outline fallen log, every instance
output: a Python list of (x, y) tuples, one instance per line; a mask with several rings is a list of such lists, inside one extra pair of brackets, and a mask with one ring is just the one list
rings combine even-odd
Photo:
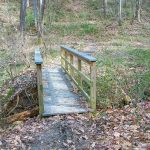
[(27, 119), (29, 117), (33, 117), (39, 114), (39, 107), (36, 107), (30, 110), (24, 111), (10, 116), (6, 118), (6, 122), (8, 123), (12, 123), (16, 121), (23, 121)]

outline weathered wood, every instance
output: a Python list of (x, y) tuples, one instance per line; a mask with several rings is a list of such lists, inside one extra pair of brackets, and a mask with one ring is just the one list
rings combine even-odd
[(42, 66), (43, 60), (41, 55), (40, 50), (38, 47), (36, 50), (35, 48), (35, 61), (37, 72), (37, 78), (38, 92), (39, 107), (39, 112), (41, 116), (44, 110), (43, 99), (43, 92), (42, 77)]
[[(61, 46), (61, 49), (66, 53), (63, 55), (61, 55), (61, 60), (63, 60), (65, 64), (66, 65), (61, 67), (65, 70), (66, 74), (67, 73), (77, 86), (82, 92), (89, 101), (90, 99), (90, 105), (95, 112), (96, 108), (96, 58), (93, 57), (82, 52), (80, 52), (75, 49), (69, 48), (65, 46)], [(86, 62), (89, 66), (90, 64), (90, 80), (82, 71), (82, 61)], [(83, 81), (81, 80), (84, 80), (90, 87), (90, 96), (83, 88), (83, 84), (82, 86)], [(77, 57), (78, 61), (77, 68), (73, 65), (72, 58), (73, 56)], [(76, 80), (73, 76), (73, 70), (76, 71), (76, 72), (78, 76), (78, 80)], [(70, 62), (67, 59), (67, 54), (70, 55)], [(68, 65), (70, 69), (68, 72)]]
[[(81, 64), (81, 59), (78, 58), (78, 69), (81, 73), (81, 67), (82, 69)], [(82, 88), (82, 77), (79, 75), (78, 74), (79, 84)]]
[(64, 51), (61, 47), (61, 65), (62, 67), (64, 63), (62, 62), (64, 62), (62, 56), (63, 58), (64, 52)]
[(38, 92), (39, 106), (39, 112), (41, 116), (44, 110), (43, 99), (43, 91), (42, 78), (42, 66), (40, 65), (36, 65), (37, 67), (37, 76), (38, 88)]
[(90, 96), (84, 91), (83, 87), (81, 87), (77, 81), (76, 81), (74, 77), (72, 77), (68, 71), (64, 69), (66, 68), (62, 67), (66, 73), (72, 80), (79, 89), (80, 91), (81, 89), (81, 91), (85, 97), (86, 97), (89, 102), (90, 100)]
[(88, 55), (85, 53), (79, 51), (75, 49), (67, 47), (68, 46), (62, 46), (60, 47), (69, 53), (73, 54), (75, 56), (78, 58), (79, 58), (83, 61), (89, 64), (91, 62), (96, 62), (96, 58), (92, 56)]
[(90, 93), (91, 105), (92, 109), (96, 110), (96, 64), (97, 63), (93, 62), (90, 67), (91, 80), (92, 80), (90, 88)]
[[(65, 61), (65, 69), (68, 70), (68, 65)], [(67, 51), (65, 51), (65, 58), (67, 61), (67, 55), (68, 57)]]
[[(70, 67), (70, 75), (73, 76), (74, 75), (74, 71), (72, 67)], [(70, 54), (70, 62), (73, 66), (73, 56), (74, 55)]]
[[(83, 73), (76, 68), (76, 67), (69, 63), (68, 59), (67, 61), (63, 56), (62, 58), (67, 64), (68, 62), (68, 64), (73, 70), (77, 72), (77, 74), (81, 76), (84, 81), (89, 85), (91, 85), (91, 79), (88, 77)], [(63, 68), (65, 69), (64, 66)]]
[(34, 60), (35, 58), (35, 64), (39, 65), (37, 64), (43, 64), (43, 60), (41, 55), (40, 50), (41, 49), (37, 48), (35, 50), (35, 55)]
[[(81, 106), (81, 103), (80, 96), (71, 91), (72, 87), (71, 83), (69, 82), (70, 80), (65, 76), (65, 72), (61, 69), (58, 67), (56, 68), (47, 69), (49, 68), (43, 68), (43, 83), (44, 89), (43, 87), (44, 99), (44, 111), (43, 116), (49, 116), (53, 115), (62, 114), (79, 113), (88, 112), (89, 109), (86, 108), (86, 104), (85, 106), (83, 102)], [(70, 73), (68, 69), (69, 75)]]
[(18, 113), (14, 115), (12, 115), (6, 118), (6, 122), (8, 123), (12, 123), (16, 121), (22, 121), (28, 118), (29, 117), (33, 117), (37, 115), (38, 115), (39, 111), (39, 109), (40, 108), (36, 107), (30, 110), (24, 111), (20, 113)]

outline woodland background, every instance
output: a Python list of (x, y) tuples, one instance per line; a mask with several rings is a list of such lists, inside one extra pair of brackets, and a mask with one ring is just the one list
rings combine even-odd
[[(51, 137), (49, 138), (55, 139), (59, 138), (59, 134), (64, 135), (63, 129), (67, 132), (70, 139), (65, 140), (60, 138), (61, 144), (56, 143), (54, 147), (61, 148), (68, 147), (71, 145), (77, 147), (84, 147), (85, 141), (85, 148), (90, 149), (90, 147), (97, 149), (104, 147), (106, 148), (115, 147), (119, 149), (120, 147), (130, 149), (138, 147), (140, 149), (142, 144), (146, 150), (149, 145), (149, 130), (148, 126), (150, 118), (149, 114), (150, 86), (150, 1), (148, 0), (53, 0), (44, 0), (40, 1), (34, 0), (1, 0), (0, 3), (0, 92), (0, 108), (1, 124), (5, 125), (2, 118), (9, 120), (12, 116), (21, 112), (28, 111), (33, 109), (37, 112), (37, 107), (36, 75), (34, 61), (34, 50), (37, 46), (41, 48), (44, 62), (53, 65), (59, 65), (60, 57), (59, 49), (61, 44), (70, 46), (84, 52), (90, 53), (97, 58), (97, 114), (80, 115), (70, 116), (57, 116), (53, 118), (40, 120), (37, 118), (28, 119), (27, 122), (20, 122), (15, 125), (9, 130), (0, 130), (4, 138), (0, 140), (0, 144), (5, 148), (19, 147), (20, 148), (25, 147), (25, 150), (33, 142), (41, 140), (37, 138), (44, 133), (48, 136), (43, 124), (47, 124), (49, 133), (58, 132), (58, 137)], [(30, 135), (31, 129), (36, 129), (37, 125), (39, 127), (35, 138)], [(15, 136), (16, 143), (11, 144), (10, 139)], [(103, 139), (98, 139), (100, 132)], [(71, 134), (74, 138), (74, 142), (70, 138)], [(77, 131), (77, 128), (82, 128), (82, 131)], [(92, 138), (91, 134), (95, 135), (96, 139)], [(58, 131), (58, 128), (62, 128), (62, 132)], [(23, 138), (26, 131), (27, 138)], [(83, 137), (77, 142), (79, 136)], [(91, 128), (91, 133), (87, 132)], [(44, 141), (48, 137), (43, 137)], [(127, 145), (122, 145), (123, 142)], [(86, 72), (86, 65), (84, 69)], [(100, 130), (104, 131), (102, 134)]]

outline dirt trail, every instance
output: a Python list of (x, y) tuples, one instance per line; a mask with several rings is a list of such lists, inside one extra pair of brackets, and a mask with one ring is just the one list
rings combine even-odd
[(105, 112), (102, 112), (95, 115), (89, 114), (80, 114), (68, 115), (56, 116), (45, 118), (41, 120), (37, 117), (31, 119), (31, 118), (24, 122), (17, 122), (10, 127), (5, 130), (0, 129), (0, 148), (5, 150), (8, 149), (13, 149), (17, 150), (21, 149), (26, 150), (47, 150), (51, 149), (62, 150), (95, 150), (99, 149), (103, 150), (110, 149), (118, 149), (129, 150), (127, 149), (148, 150), (150, 147), (150, 130), (149, 126), (150, 122), (150, 102), (145, 101), (137, 104), (136, 108), (132, 106), (127, 106), (123, 109), (110, 109)]

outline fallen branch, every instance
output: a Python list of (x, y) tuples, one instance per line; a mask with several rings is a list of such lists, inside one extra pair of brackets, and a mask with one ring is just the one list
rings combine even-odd
[(17, 107), (20, 99), (18, 94), (17, 96), (17, 102), (14, 108), (12, 109), (10, 110), (12, 111), (8, 111), (10, 112), (6, 115), (9, 116)]
[(37, 115), (38, 115), (39, 111), (39, 107), (36, 107), (30, 110), (24, 111), (20, 113), (18, 113), (14, 115), (12, 115), (6, 118), (6, 122), (8, 123), (12, 123), (16, 121), (21, 121), (25, 120), (29, 117), (33, 117)]

